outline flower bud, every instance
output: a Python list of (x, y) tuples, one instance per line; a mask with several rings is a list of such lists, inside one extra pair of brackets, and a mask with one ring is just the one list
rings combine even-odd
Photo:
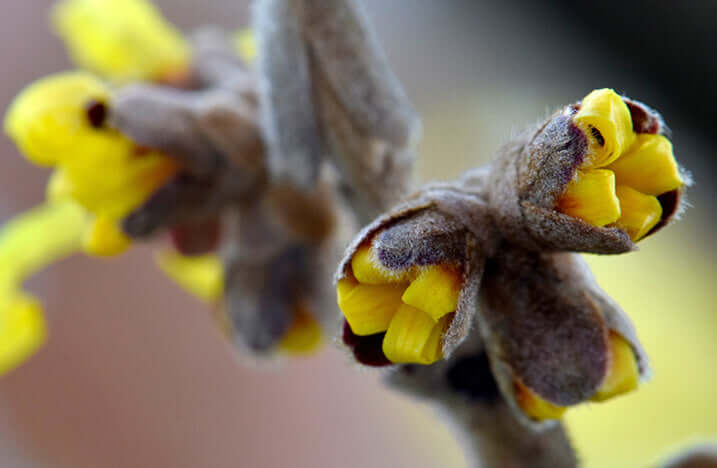
[(448, 355), (466, 335), (465, 324), (469, 323), (472, 312), (470, 291), (475, 292), (473, 285), (480, 279), (467, 268), (467, 258), (471, 253), (467, 243), (469, 235), (460, 223), (435, 209), (413, 210), (403, 213), (398, 209), (402, 216), (391, 215), (375, 223), (360, 237), (360, 244), (350, 249), (337, 280), (338, 303), (347, 324), (343, 339), (359, 361), (369, 365), (400, 363), (430, 364)]
[(636, 242), (667, 224), (676, 214), (686, 182), (675, 160), (669, 140), (659, 133), (665, 128), (658, 114), (642, 104), (620, 96), (610, 89), (601, 89), (592, 92), (579, 103), (568, 107), (557, 113), (535, 131), (506, 146), (492, 168), (492, 189), (489, 196), (499, 229), (510, 240), (531, 249), (568, 250), (601, 253), (620, 253), (634, 249)]
[(534, 421), (560, 418), (568, 407), (590, 400), (603, 401), (636, 388), (641, 376), (647, 375), (647, 363), (628, 319), (597, 285), (584, 262), (575, 254), (548, 254), (518, 250), (504, 250), (501, 255), (487, 263), (481, 291), (482, 303), (476, 318), (499, 386), (503, 394), (515, 407)]

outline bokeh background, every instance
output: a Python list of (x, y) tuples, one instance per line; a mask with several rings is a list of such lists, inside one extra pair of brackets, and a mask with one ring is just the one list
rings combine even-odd
[[(715, 237), (715, 152), (717, 56), (714, 50), (717, 3), (711, 1), (669, 2), (654, 1), (546, 2), (455, 0), (363, 0), (396, 70), (424, 118), (425, 133), (419, 170), (421, 179), (447, 179), (486, 161), (511, 134), (563, 104), (577, 100), (594, 88), (609, 87), (658, 107), (670, 125), (677, 158), (692, 170), (696, 184), (689, 194), (692, 207), (681, 222), (640, 244), (642, 251), (622, 257), (589, 257), (600, 282), (629, 312), (653, 361), (654, 378), (637, 392), (604, 404), (586, 405), (568, 412), (567, 421), (586, 467), (637, 467), (680, 444), (717, 437), (717, 299)], [(242, 467), (462, 467), (466, 462), (450, 428), (431, 408), (382, 388), (377, 374), (352, 368), (342, 354), (329, 346), (316, 357), (258, 366), (236, 356), (213, 329), (205, 307), (163, 278), (153, 266), (149, 247), (140, 247), (112, 261), (71, 258), (30, 281), (30, 289), (44, 299), (52, 330), (48, 345), (26, 365), (0, 380), (0, 466), (9, 468)], [(4, 0), (0, 24), (0, 108), (6, 109), (12, 97), (30, 80), (71, 67), (60, 43), (47, 28), (48, 0)], [(0, 138), (0, 222), (42, 200), (46, 173), (27, 164), (4, 136)], [(246, 0), (156, 0), (166, 15), (185, 30), (207, 23), (236, 27), (247, 25), (249, 10)]]

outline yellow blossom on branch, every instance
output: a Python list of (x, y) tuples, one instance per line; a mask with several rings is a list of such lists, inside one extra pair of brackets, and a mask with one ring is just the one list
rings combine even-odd
[(62, 0), (56, 4), (52, 12), (52, 20), (55, 30), (65, 42), (71, 56), (77, 65), (119, 82), (138, 80), (162, 80), (184, 72), (188, 65), (190, 57), (189, 48), (179, 31), (162, 17), (158, 9), (147, 0)]
[(217, 255), (211, 254), (193, 257), (183, 255), (170, 249), (157, 253), (155, 259), (161, 270), (181, 287), (206, 302), (215, 303), (221, 299), (224, 289), (224, 276), (223, 267), (220, 259)]
[(31, 162), (56, 168), (48, 187), (48, 196), (55, 198), (70, 197), (95, 216), (95, 221), (84, 237), (85, 252), (93, 255), (104, 256), (118, 254), (129, 246), (131, 240), (119, 229), (118, 222), (142, 203), (157, 189), (176, 173), (176, 164), (166, 156), (137, 146), (119, 132), (104, 125), (111, 101), (111, 93), (108, 87), (94, 76), (85, 72), (66, 72), (44, 78), (30, 85), (13, 101), (5, 120), (5, 130)]
[(588, 154), (558, 201), (557, 210), (596, 226), (607, 226), (614, 225), (627, 232), (634, 242), (644, 237), (659, 223), (663, 213), (657, 197), (680, 188), (683, 184), (670, 142), (666, 137), (658, 134), (637, 134), (634, 129), (630, 110), (624, 100), (611, 89), (600, 89), (592, 92), (584, 98), (577, 113), (573, 117), (573, 122), (586, 135), (588, 143)]
[(442, 337), (450, 323), (451, 313), (456, 311), (463, 278), (457, 268), (449, 265), (433, 265), (413, 268), (399, 274), (382, 267), (371, 247), (367, 245), (360, 248), (353, 257), (351, 263), (352, 275), (339, 280), (337, 286), (338, 304), (353, 332), (359, 336), (367, 336), (385, 332), (382, 349), (387, 359), (394, 363), (413, 363), (430, 364), (442, 358)]
[(25, 213), (5, 224), (0, 232), (0, 375), (10, 371), (29, 357), (41, 346), (45, 339), (46, 329), (40, 302), (20, 289), (27, 278), (57, 260), (80, 250), (81, 236), (87, 225), (87, 215), (85, 210), (74, 201), (66, 201), (49, 202)]

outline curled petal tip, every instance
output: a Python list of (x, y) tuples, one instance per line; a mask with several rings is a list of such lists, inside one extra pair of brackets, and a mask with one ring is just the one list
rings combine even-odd
[(362, 284), (352, 278), (348, 277), (339, 280), (337, 287), (338, 304), (354, 333), (360, 336), (369, 335), (382, 332), (387, 330), (393, 316), (401, 304), (401, 297), (406, 287), (406, 284), (386, 284), (380, 285)]
[(622, 394), (632, 391), (638, 387), (640, 376), (638, 365), (633, 349), (628, 342), (612, 331), (610, 337), (610, 362), (606, 376), (600, 387), (592, 399), (595, 401), (603, 401)]
[(457, 308), (462, 282), (462, 276), (458, 270), (449, 266), (433, 265), (424, 268), (415, 280), (406, 289), (402, 297), (403, 302), (425, 311), (435, 320), (439, 319), (449, 313), (454, 312)]
[(224, 272), (222, 263), (218, 256), (211, 254), (189, 257), (171, 250), (167, 250), (157, 254), (155, 259), (161, 270), (184, 289), (206, 302), (215, 303), (221, 299), (224, 289)]
[(526, 386), (521, 381), (516, 381), (515, 386), (515, 395), (518, 406), (531, 418), (537, 421), (556, 420), (561, 419), (567, 408), (567, 407), (556, 405), (542, 398)]
[(294, 315), (294, 320), (289, 329), (280, 341), (278, 346), (280, 350), (288, 354), (297, 356), (314, 354), (319, 350), (322, 342), (322, 332), (319, 324), (305, 306), (299, 305), (296, 309)]
[(425, 312), (421, 310), (406, 304), (401, 304), (392, 319), (383, 342), (382, 349), (387, 358), (394, 363), (409, 363), (430, 364), (441, 358), (442, 354), (439, 345), (441, 336), (444, 331), (442, 323), (436, 321)]
[(119, 227), (115, 221), (105, 216), (98, 216), (86, 232), (83, 241), (83, 248), (86, 253), (93, 256), (102, 257), (108, 257), (117, 255), (128, 249), (131, 244), (131, 240)]
[(45, 341), (47, 333), (41, 305), (36, 299), (22, 293), (13, 293), (11, 297), (0, 298), (0, 375), (5, 374), (23, 363), (39, 349)]
[(630, 111), (620, 96), (611, 89), (600, 89), (592, 92), (583, 99), (579, 110), (572, 119), (584, 132), (588, 138), (589, 144), (588, 158), (585, 164), (594, 167), (603, 167), (616, 159), (633, 143), (635, 136)]

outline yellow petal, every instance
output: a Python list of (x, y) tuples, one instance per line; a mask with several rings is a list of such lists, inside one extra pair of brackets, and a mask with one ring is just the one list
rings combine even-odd
[(65, 199), (71, 198), (72, 192), (72, 185), (64, 170), (56, 169), (52, 173), (46, 186), (46, 198), (50, 201), (59, 201)]
[(173, 250), (165, 250), (157, 254), (155, 258), (161, 270), (184, 289), (203, 300), (212, 303), (216, 302), (221, 299), (224, 289), (224, 269), (220, 258), (213, 254), (191, 257), (182, 255)]
[(337, 287), (338, 304), (353, 332), (357, 335), (362, 336), (374, 334), (387, 330), (392, 318), (402, 303), (400, 299), (406, 285), (395, 284), (375, 285), (359, 284), (355, 279), (349, 277), (339, 280)]
[(83, 241), (83, 248), (86, 253), (90, 255), (102, 257), (114, 256), (123, 252), (131, 245), (131, 238), (124, 233), (113, 219), (103, 215), (99, 215), (94, 221), (85, 234)]
[(70, 155), (79, 149), (86, 138), (91, 138), (98, 132), (91, 127), (86, 117), (85, 106), (92, 101), (108, 102), (110, 98), (108, 89), (103, 83), (90, 74), (83, 72), (66, 72), (43, 78), (29, 85), (14, 99), (6, 115), (4, 125), (5, 130), (26, 157), (35, 164), (46, 166), (57, 164), (64, 156)]
[(415, 280), (411, 283), (402, 296), (403, 302), (427, 312), (435, 321), (447, 314), (456, 310), (461, 288), (462, 278), (460, 273), (457, 269), (447, 266), (429, 266), (423, 270)]
[(63, 165), (70, 183), (72, 196), (90, 211), (96, 214), (103, 214), (117, 220), (124, 217), (145, 201), (177, 172), (177, 165), (168, 158), (158, 153), (135, 155), (133, 149), (129, 149), (123, 154), (117, 155), (107, 152), (104, 157), (91, 157), (88, 152), (83, 159), (78, 158)]
[(251, 29), (245, 28), (235, 32), (234, 37), (234, 44), (238, 55), (245, 63), (249, 64), (253, 63), (257, 55), (257, 46), (255, 37)]
[(576, 125), (584, 131), (588, 138), (590, 151), (589, 160), (585, 163), (584, 168), (591, 168), (602, 167), (609, 164), (616, 159), (631, 145), (635, 138), (630, 111), (619, 95), (610, 89), (601, 89), (590, 92), (582, 101), (581, 108), (572, 119)]
[(360, 283), (377, 285), (378, 284), (406, 282), (408, 279), (408, 272), (395, 273), (381, 266), (373, 250), (368, 245), (364, 245), (357, 250), (351, 261), (352, 271), (354, 276)]
[(610, 165), (609, 169), (615, 173), (617, 185), (627, 185), (643, 193), (656, 196), (679, 188), (682, 184), (677, 164), (674, 157), (672, 145), (668, 139), (662, 135), (640, 134), (633, 146), (627, 152)]
[(40, 348), (45, 341), (47, 333), (40, 303), (30, 296), (17, 292), (13, 296), (0, 298), (0, 375), (5, 374), (20, 365)]
[(164, 19), (159, 11), (151, 2), (144, 0), (62, 0), (55, 5), (52, 12), (52, 19), (55, 30), (64, 41), (72, 58), (78, 65), (118, 81), (158, 80), (174, 74), (187, 67), (189, 59), (189, 49), (180, 32)]
[(445, 315), (434, 325), (430, 335), (422, 353), (423, 359), (428, 363), (432, 363), (440, 360), (443, 356), (442, 352), (443, 336), (449, 327), (455, 315), (451, 314), (452, 315)]
[(318, 350), (320, 346), (322, 335), (320, 325), (304, 306), (300, 304), (295, 312), (295, 320), (288, 332), (281, 340), (279, 344), (279, 349), (292, 355), (305, 355), (312, 354)]
[(382, 349), (387, 358), (393, 363), (409, 363), (430, 364), (439, 358), (434, 354), (427, 357), (424, 352), (437, 324), (433, 319), (424, 312), (407, 304), (402, 304), (398, 309), (391, 322), (384, 338)]
[(636, 242), (646, 235), (660, 220), (662, 215), (662, 208), (656, 197), (644, 194), (637, 191), (630, 187), (624, 186), (617, 186), (615, 191), (620, 202), (621, 210), (621, 215), (617, 222), (617, 226), (626, 231), (632, 240)]
[(522, 382), (518, 381), (515, 386), (515, 392), (516, 400), (521, 409), (529, 416), (537, 421), (541, 421), (561, 418), (567, 408), (562, 406), (556, 405), (545, 400), (527, 387)]
[(615, 333), (610, 333), (610, 347), (611, 353), (610, 366), (607, 374), (601, 386), (592, 399), (595, 401), (603, 401), (613, 397), (633, 390), (637, 388), (639, 383), (639, 371), (636, 359), (632, 348), (628, 342)]
[(620, 204), (615, 192), (615, 177), (611, 171), (603, 169), (584, 171), (578, 171), (575, 179), (568, 184), (565, 191), (558, 200), (557, 210), (563, 213), (574, 217), (596, 226), (603, 226), (615, 222), (620, 216)]
[(0, 376), (20, 364), (39, 348), (45, 339), (46, 333), (41, 307), (38, 301), (18, 290), (22, 282), (29, 276), (54, 261), (77, 251), (80, 247), (80, 240), (87, 223), (86, 211), (73, 201), (66, 200), (55, 202), (49, 202), (22, 214), (4, 225), (0, 233)]
[(5, 224), (0, 232), (0, 276), (12, 277), (18, 284), (34, 273), (59, 259), (76, 252), (80, 249), (82, 235), (87, 225), (87, 215), (85, 210), (73, 201), (60, 201), (45, 203), (18, 216)]

